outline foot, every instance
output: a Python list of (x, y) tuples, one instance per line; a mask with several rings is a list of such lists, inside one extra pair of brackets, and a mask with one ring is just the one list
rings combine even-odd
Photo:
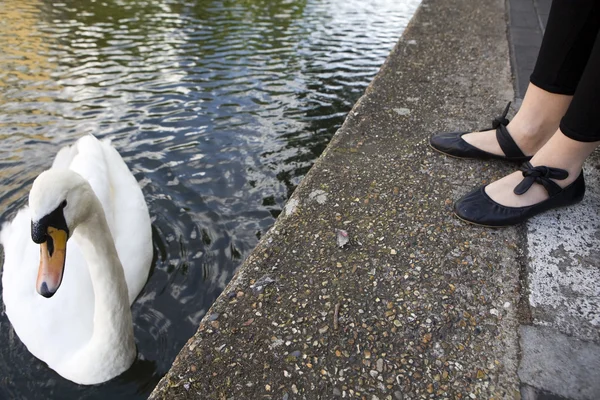
[[(486, 194), (495, 202), (504, 206), (511, 207), (525, 207), (540, 203), (549, 197), (548, 193), (544, 187), (538, 183), (534, 183), (532, 187), (525, 193), (520, 195), (515, 194), (514, 190), (523, 180), (523, 174), (520, 170), (498, 180), (485, 187)], [(575, 181), (581, 171), (580, 169), (578, 172), (570, 173), (566, 180), (552, 180), (556, 183), (563, 189)], [(531, 164), (537, 166), (541, 164)]]
[[(585, 160), (600, 143), (600, 142), (578, 142), (565, 136), (561, 131), (557, 130), (550, 140), (542, 147), (530, 161), (533, 166), (544, 166), (565, 169), (568, 173), (568, 178), (561, 180), (552, 180), (563, 189), (575, 181), (581, 172)], [(523, 179), (523, 172), (517, 171), (485, 187), (486, 194), (493, 200), (502, 205), (510, 207), (524, 207), (539, 203), (549, 197), (547, 192), (542, 185), (536, 183), (524, 194), (516, 195), (513, 190)]]
[(582, 200), (585, 193), (585, 181), (581, 171), (584, 161), (594, 150), (600, 142), (578, 142), (564, 135), (559, 128), (552, 137), (520, 171), (509, 175), (487, 186), (478, 188), (465, 195), (455, 203), (454, 212), (460, 219), (474, 224), (498, 227), (518, 224), (538, 214), (554, 208), (572, 205)]
[[(508, 132), (524, 154), (530, 156), (535, 154), (552, 136), (558, 128), (560, 120), (565, 113), (571, 101), (572, 96), (561, 95), (550, 93), (530, 84), (520, 109), (507, 126)], [(505, 155), (497, 141), (494, 130), (477, 132), (462, 135), (462, 139), (471, 145), (486, 152), (498, 155)]]
[[(494, 227), (499, 227), (519, 224), (534, 216), (551, 209), (573, 205), (581, 201), (585, 193), (585, 181), (582, 172), (569, 186), (563, 187), (555, 182), (564, 180), (569, 177), (569, 172), (563, 169), (543, 166), (534, 167), (528, 162), (521, 167), (522, 176), (516, 187), (506, 184), (502, 190), (502, 194), (510, 191), (522, 197), (532, 190), (536, 191), (542, 188), (549, 193), (549, 196), (539, 196), (539, 193), (528, 196), (529, 201), (523, 201), (515, 204), (511, 207), (500, 204), (485, 192), (485, 187), (478, 188), (465, 195), (455, 203), (454, 208), (455, 215), (467, 222), (479, 225)], [(511, 180), (508, 176), (505, 180)]]
[[(521, 150), (525, 155), (530, 156), (534, 155), (547, 141), (557, 129), (558, 123), (554, 126), (544, 127), (527, 127), (517, 119), (515, 115), (515, 120), (511, 121), (506, 127), (510, 135)], [(471, 145), (481, 150), (497, 155), (505, 156), (496, 138), (496, 130), (490, 130), (486, 131), (469, 133), (462, 136), (462, 139)]]

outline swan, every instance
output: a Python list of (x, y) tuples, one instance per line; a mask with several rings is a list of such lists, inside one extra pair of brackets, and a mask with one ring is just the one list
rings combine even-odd
[(98, 384), (119, 375), (132, 365), (137, 353), (134, 338), (131, 305), (145, 284), (148, 276), (153, 253), (149, 212), (139, 185), (119, 154), (107, 140), (100, 141), (90, 134), (59, 151), (50, 169), (41, 173), (35, 180), (29, 195), (29, 205), (19, 210), (12, 221), (4, 225), (0, 234), (0, 242), (4, 247), (5, 259), (2, 273), (3, 297), (6, 313), (18, 336), (32, 354), (66, 379), (82, 385)]

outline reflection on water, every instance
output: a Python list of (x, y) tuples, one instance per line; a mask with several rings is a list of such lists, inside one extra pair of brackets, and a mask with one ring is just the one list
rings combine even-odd
[(8, 220), (25, 203), (31, 182), (51, 161), (58, 148), (87, 133), (111, 138), (142, 185), (152, 215), (155, 256), (153, 274), (133, 308), (139, 352), (138, 360), (131, 370), (115, 380), (93, 388), (80, 387), (65, 381), (28, 353), (13, 332), (3, 310), (0, 315), (0, 398), (145, 398), (163, 374), (239, 264), (274, 221), (284, 203), (319, 154), (379, 68), (418, 4), (417, 0), (71, 0), (0, 0), (0, 222)]

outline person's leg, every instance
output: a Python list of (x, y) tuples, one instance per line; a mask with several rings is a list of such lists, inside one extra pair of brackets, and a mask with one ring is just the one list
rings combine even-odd
[[(530, 83), (520, 108), (517, 113), (507, 126), (510, 135), (525, 155), (534, 155), (556, 131), (560, 120), (570, 104), (572, 96), (552, 93), (544, 90)], [(504, 154), (496, 138), (496, 129), (487, 131), (470, 133), (462, 136), (463, 140), (475, 147), (490, 153), (500, 155)]]
[[(567, 179), (554, 181), (560, 186), (564, 188), (573, 182), (581, 172), (584, 161), (600, 143), (600, 34), (598, 34), (590, 56), (572, 101), (565, 115), (560, 122), (560, 127), (556, 133), (535, 155), (530, 162), (534, 166), (545, 166), (563, 169), (569, 172)], [(505, 206), (520, 207), (535, 204), (547, 198), (548, 194), (541, 185), (535, 184), (525, 193), (521, 195), (516, 195), (513, 190), (523, 179), (522, 173), (516, 172), (487, 186), (485, 191), (494, 201)]]
[[(546, 30), (533, 74), (521, 107), (507, 128), (516, 143), (526, 155), (535, 154), (549, 139), (555, 133), (561, 119), (568, 107), (587, 62), (600, 26), (600, 6), (598, 0), (553, 0)], [(502, 155), (503, 153), (496, 139), (495, 130), (467, 134), (462, 136), (465, 141), (482, 150), (495, 154)]]

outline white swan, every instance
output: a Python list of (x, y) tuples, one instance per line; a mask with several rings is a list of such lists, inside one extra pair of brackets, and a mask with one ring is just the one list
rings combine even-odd
[(29, 207), (21, 208), (11, 223), (6, 224), (0, 233), (0, 243), (4, 245), (3, 296), (7, 315), (19, 337), (31, 353), (65, 378), (80, 384), (98, 384), (119, 375), (130, 367), (136, 355), (130, 306), (147, 281), (152, 255), (150, 218), (145, 200), (137, 182), (116, 150), (106, 141), (100, 141), (90, 135), (79, 139), (74, 145), (60, 150), (50, 170), (44, 172), (34, 181), (29, 198)]

